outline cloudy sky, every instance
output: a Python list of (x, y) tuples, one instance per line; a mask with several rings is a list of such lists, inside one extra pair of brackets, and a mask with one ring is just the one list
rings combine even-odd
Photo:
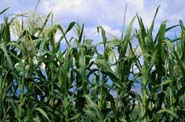
[[(124, 10), (127, 4), (127, 19), (126, 23), (128, 24), (132, 17), (133, 17), (138, 13), (143, 19), (145, 24), (149, 26), (154, 14), (156, 9), (160, 4), (160, 10), (159, 10), (156, 22), (156, 29), (160, 23), (164, 20), (168, 20), (169, 25), (177, 24), (180, 19), (185, 20), (185, 1), (181, 0), (40, 0), (40, 2), (37, 10), (39, 14), (47, 15), (51, 11), (53, 12), (56, 24), (57, 22), (65, 26), (71, 21), (77, 21), (85, 24), (86, 30), (93, 32), (98, 25), (102, 25), (106, 30), (114, 35), (118, 36), (121, 34), (121, 30), (123, 22)], [(38, 0), (1, 0), (0, 7), (0, 11), (7, 7), (11, 7), (10, 8), (7, 13), (23, 13), (33, 11), (36, 4)]]

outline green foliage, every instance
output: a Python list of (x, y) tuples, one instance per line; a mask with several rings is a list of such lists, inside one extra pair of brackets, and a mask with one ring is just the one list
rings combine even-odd
[[(49, 27), (48, 23), (51, 19), (52, 12), (44, 19), (38, 16), (37, 17), (35, 11), (32, 17), (16, 16), (11, 18), (11, 16), (5, 16), (3, 21), (0, 25), (0, 121), (6, 121), (11, 122), (16, 121), (20, 122), (24, 121), (29, 122), (33, 121), (38, 122), (44, 121), (79, 122), (92, 122), (96, 121), (105, 122), (150, 122), (169, 122), (167, 121), (181, 122), (185, 121), (185, 51), (185, 27), (181, 20), (178, 25), (167, 27), (167, 21), (162, 22), (157, 32), (156, 36), (153, 36), (155, 19), (159, 8), (156, 11), (154, 18), (149, 28), (145, 27), (142, 18), (137, 15), (131, 21), (126, 30), (123, 30), (122, 37), (109, 40), (106, 35), (106, 30), (101, 26), (97, 26), (97, 31), (102, 37), (102, 41), (93, 45), (92, 40), (85, 38), (84, 31), (84, 26), (72, 21), (66, 29), (60, 25), (52, 23)], [(165, 36), (167, 32), (180, 26), (181, 31), (180, 37), (173, 39)], [(132, 88), (138, 81), (141, 86), (142, 94), (136, 91)], [(134, 32), (132, 27), (137, 18), (139, 28)], [(138, 41), (138, 47), (133, 48), (133, 39)], [(103, 52), (100, 52), (96, 47), (103, 44)], [(60, 37), (57, 41), (55, 37), (60, 32)], [(1, 11), (0, 14), (1, 16), (8, 8)], [(32, 23), (37, 23), (33, 27)], [(138, 49), (142, 51), (138, 54)], [(76, 35), (71, 32), (75, 31)], [(134, 69), (135, 65), (137, 69)], [(15, 39), (11, 38), (18, 37)]]

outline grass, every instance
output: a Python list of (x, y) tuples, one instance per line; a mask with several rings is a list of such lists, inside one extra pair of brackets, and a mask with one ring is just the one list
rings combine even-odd
[[(16, 121), (20, 122), (25, 121), (33, 121), (37, 122), (44, 121), (78, 122), (80, 121), (89, 122), (93, 121), (108, 122), (166, 122), (170, 121), (177, 122), (183, 122), (185, 117), (185, 77), (185, 26), (181, 20), (176, 26), (167, 27), (167, 21), (162, 22), (156, 36), (153, 36), (155, 20), (158, 8), (149, 28), (144, 25), (142, 18), (138, 15), (132, 19), (126, 30), (124, 29), (121, 37), (109, 40), (106, 35), (107, 33), (102, 26), (97, 26), (97, 31), (102, 37), (102, 41), (93, 45), (91, 39), (87, 39), (84, 34), (84, 26), (72, 21), (67, 28), (63, 28), (61, 25), (53, 23), (52, 14), (50, 13), (44, 18), (37, 16), (34, 12), (32, 16), (4, 16), (4, 20), (0, 25), (0, 121)], [(176, 28), (181, 28), (180, 37), (172, 38), (165, 36), (167, 32)], [(132, 88), (139, 78), (141, 86), (141, 94), (133, 90)], [(139, 41), (137, 49), (133, 47), (133, 39)], [(132, 27), (136, 21), (140, 27), (133, 31)], [(61, 32), (60, 39), (56, 40), (55, 36), (58, 31)], [(100, 52), (96, 47), (103, 44), (103, 52)], [(76, 35), (67, 36), (71, 31), (76, 31)], [(8, 10), (5, 9), (0, 12), (0, 17)], [(138, 68), (138, 72), (135, 72), (134, 65)], [(113, 95), (111, 91), (115, 91), (116, 95)], [(65, 42), (66, 48), (62, 49)], [(135, 51), (140, 50), (140, 55)], [(141, 62), (140, 57), (142, 57), (143, 63)], [(51, 25), (47, 24), (51, 21)], [(13, 37), (17, 37), (15, 41)]]

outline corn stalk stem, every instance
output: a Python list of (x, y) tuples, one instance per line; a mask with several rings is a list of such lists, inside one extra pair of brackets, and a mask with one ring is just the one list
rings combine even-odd
[(143, 108), (144, 106), (143, 111), (143, 122), (147, 122), (147, 115), (146, 117), (147, 113), (146, 115), (147, 111), (147, 96), (146, 98), (147, 94), (147, 88), (146, 87), (147, 81), (148, 77), (147, 79), (148, 75), (148, 70), (146, 68), (146, 64), (147, 66), (146, 62), (143, 68), (143, 79), (142, 88), (143, 102)]

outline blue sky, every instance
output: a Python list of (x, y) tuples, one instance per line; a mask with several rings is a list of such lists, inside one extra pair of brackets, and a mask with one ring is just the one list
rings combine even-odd
[[(156, 29), (162, 20), (168, 20), (169, 25), (177, 24), (180, 19), (185, 20), (185, 15), (184, 17), (185, 9), (185, 1), (181, 0), (113, 0), (57, 0), (40, 0), (39, 6), (37, 10), (39, 14), (47, 15), (51, 11), (53, 12), (56, 24), (57, 22), (63, 25), (67, 25), (71, 21), (77, 21), (85, 24), (86, 30), (88, 34), (95, 33), (97, 25), (102, 25), (106, 30), (114, 35), (118, 36), (121, 34), (121, 30), (122, 26), (125, 6), (127, 4), (128, 8), (127, 9), (127, 18), (126, 25), (130, 21), (133, 16), (136, 15), (136, 11), (140, 15), (141, 15), (146, 25), (150, 25), (152, 19), (156, 9), (159, 4), (160, 8), (157, 18), (156, 23)], [(33, 11), (36, 4), (38, 0), (1, 0), (0, 11), (7, 7), (11, 7), (7, 13), (23, 13)]]

